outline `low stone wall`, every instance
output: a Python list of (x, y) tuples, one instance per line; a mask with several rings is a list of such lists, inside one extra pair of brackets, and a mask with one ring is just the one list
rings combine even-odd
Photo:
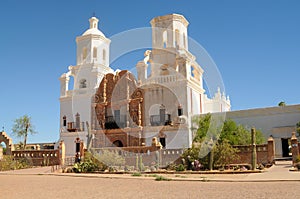
[(59, 150), (21, 150), (19, 151), (12, 151), (12, 155), (16, 161), (17, 160), (26, 159), (26, 161), (33, 166), (49, 166), (58, 165), (60, 164), (59, 151)]
[[(125, 158), (125, 165), (134, 166), (142, 162), (144, 166), (150, 167), (160, 165), (158, 166), (162, 167), (166, 166), (172, 163), (180, 164), (182, 159), (181, 155), (182, 155), (185, 149), (159, 149), (156, 147), (151, 146), (147, 147), (127, 147), (119, 148), (115, 147), (111, 148), (105, 148), (95, 149), (95, 152), (101, 154), (101, 151), (106, 150), (116, 152), (121, 155)], [(256, 145), (257, 159), (257, 164), (272, 164), (274, 160), (275, 155), (274, 140), (268, 140), (268, 144)], [(233, 146), (240, 151), (236, 154), (239, 158), (230, 164), (251, 164), (252, 156), (252, 145), (240, 145), (238, 146)]]
[(166, 166), (170, 164), (171, 163), (173, 163), (180, 164), (181, 162), (182, 157), (181, 156), (183, 153), (185, 149), (163, 149), (161, 154), (162, 160), (162, 166)]
[(182, 149), (163, 149), (156, 151), (146, 154), (148, 153), (140, 154), (133, 154), (133, 156), (125, 157), (126, 164), (129, 165), (136, 165), (136, 163), (141, 156), (143, 164), (143, 165), (149, 167), (154, 166), (159, 164), (160, 167), (163, 167), (168, 165), (172, 163), (180, 163), (181, 158), (181, 154), (182, 156), (184, 150)]
[(166, 166), (171, 163), (176, 162), (180, 163), (179, 160), (181, 159), (181, 155), (183, 154), (184, 149), (159, 149), (158, 147), (154, 146), (150, 146), (146, 147), (127, 147), (119, 148), (115, 147), (111, 148), (106, 148), (94, 149), (94, 152), (100, 154), (105, 150), (112, 151), (110, 152), (115, 152), (121, 155), (125, 158), (125, 165), (134, 166), (142, 160), (143, 165), (149, 167), (154, 166), (159, 164), (160, 166), (161, 167)]
[[(240, 151), (236, 154), (240, 157), (231, 164), (241, 164), (245, 163), (247, 164), (251, 164), (252, 156), (252, 146), (248, 145), (249, 146), (233, 146)], [(260, 164), (266, 164), (271, 163), (273, 162), (269, 162), (268, 153), (268, 144), (263, 144), (261, 145), (256, 145), (257, 159), (257, 163)]]

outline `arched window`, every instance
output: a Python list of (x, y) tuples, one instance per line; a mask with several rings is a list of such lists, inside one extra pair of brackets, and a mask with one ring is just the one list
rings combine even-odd
[(79, 83), (79, 88), (86, 88), (87, 87), (87, 83), (86, 79), (81, 79)]
[(103, 49), (102, 56), (103, 60), (103, 64), (107, 63), (106, 62), (106, 51), (107, 50)]
[(167, 33), (166, 29), (163, 33), (163, 48), (166, 48), (167, 46)]
[(85, 60), (87, 56), (87, 48), (85, 47), (84, 46), (82, 54), (83, 60)]
[(179, 105), (178, 108), (178, 116), (182, 116), (183, 114), (183, 109), (181, 105)]
[(66, 116), (63, 116), (63, 126), (66, 127), (67, 123)]
[(96, 60), (97, 56), (97, 47), (94, 47), (93, 50), (93, 58), (95, 58)]
[(175, 32), (175, 47), (179, 46), (178, 47), (181, 45), (180, 44), (180, 33), (178, 29), (176, 29)]

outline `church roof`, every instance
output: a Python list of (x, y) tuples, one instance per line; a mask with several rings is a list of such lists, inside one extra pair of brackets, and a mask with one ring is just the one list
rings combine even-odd
[(88, 35), (99, 35), (103, 37), (105, 37), (105, 36), (98, 28), (98, 22), (99, 20), (95, 17), (93, 17), (89, 19), (90, 24), (90, 28), (83, 33), (83, 36)]
[(83, 33), (83, 36), (88, 35), (99, 35), (105, 37), (105, 35), (98, 29), (96, 28), (92, 28), (87, 30)]

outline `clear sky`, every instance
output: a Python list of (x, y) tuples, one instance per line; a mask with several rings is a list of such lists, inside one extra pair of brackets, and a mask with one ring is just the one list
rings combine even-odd
[[(211, 0), (207, 1), (197, 0), (152, 0), (148, 1), (140, 0), (106, 0), (66, 1), (54, 0), (48, 1), (34, 0), (19, 1), (12, 0), (8, 1), (0, 1), (0, 69), (1, 79), (0, 90), (1, 94), (0, 105), (0, 127), (4, 126), (6, 132), (11, 133), (12, 121), (25, 114), (30, 115), (39, 134), (29, 137), (29, 142), (53, 142), (59, 139), (59, 76), (66, 71), (68, 66), (76, 64), (76, 45), (75, 38), (83, 33), (89, 26), (88, 20), (94, 12), (100, 20), (99, 27), (106, 36), (110, 37), (120, 32), (139, 27), (150, 27), (149, 22), (153, 17), (173, 13), (183, 14), (190, 23), (189, 28), (189, 36), (198, 42), (206, 49), (217, 65), (221, 73), (226, 89), (226, 93), (230, 96), (233, 110), (275, 106), (281, 101), (291, 104), (300, 104), (299, 84), (300, 66), (300, 1), (294, 0), (250, 0)], [(112, 68), (132, 68), (137, 61), (134, 56), (131, 60), (125, 61)], [(144, 56), (141, 52), (140, 59)]]

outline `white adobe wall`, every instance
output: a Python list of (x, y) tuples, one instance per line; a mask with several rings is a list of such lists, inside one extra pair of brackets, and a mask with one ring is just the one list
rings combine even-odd
[(76, 138), (80, 138), (80, 140), (82, 140), (84, 144), (84, 147), (86, 147), (87, 139), (87, 132), (64, 132), (66, 133), (61, 133), (60, 140), (63, 140), (65, 145), (65, 155), (66, 157), (70, 156), (74, 157), (76, 153), (76, 144), (75, 142)]
[(274, 138), (275, 142), (275, 153), (277, 157), (282, 157), (282, 151), (281, 138), (290, 138), (293, 130), (298, 122), (300, 121), (300, 105), (290, 105), (292, 106), (278, 107), (274, 107), (254, 109), (247, 110), (233, 111), (226, 113), (226, 118), (229, 118), (233, 120), (237, 123), (249, 128), (254, 127), (262, 132), (267, 139), (271, 134)]

